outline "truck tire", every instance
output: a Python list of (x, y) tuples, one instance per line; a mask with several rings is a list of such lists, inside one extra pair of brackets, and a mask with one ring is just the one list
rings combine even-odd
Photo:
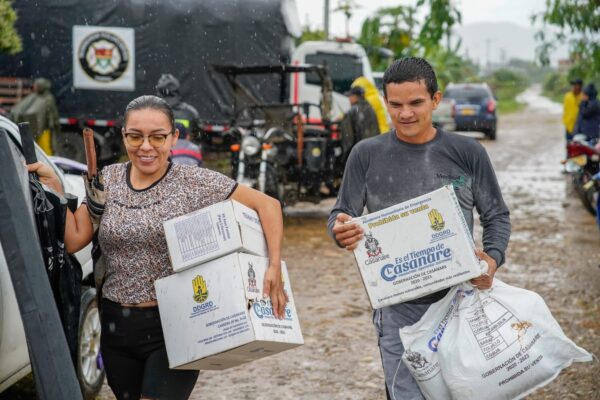
[(100, 353), (100, 324), (99, 313), (95, 289), (91, 288), (82, 293), (79, 332), (79, 342), (76, 373), (81, 387), (83, 397), (87, 400), (94, 400), (101, 388), (105, 378), (105, 372)]
[(65, 157), (79, 162), (86, 163), (85, 154), (85, 150), (81, 136), (75, 131), (62, 131), (52, 139), (54, 154), (63, 157)]

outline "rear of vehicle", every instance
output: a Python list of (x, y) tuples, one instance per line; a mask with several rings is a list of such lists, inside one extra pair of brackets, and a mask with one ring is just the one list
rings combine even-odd
[(441, 102), (438, 105), (437, 109), (433, 111), (432, 120), (434, 126), (438, 127), (446, 131), (453, 131), (456, 129), (455, 116), (455, 101), (451, 99), (446, 98), (442, 98)]
[(484, 133), (490, 140), (496, 140), (496, 128), (497, 122), (496, 107), (497, 103), (490, 89), (487, 84), (451, 84), (447, 88), (444, 94), (445, 98), (454, 100), (455, 104), (455, 114), (454, 118), (456, 125), (456, 130), (461, 131), (478, 131)]

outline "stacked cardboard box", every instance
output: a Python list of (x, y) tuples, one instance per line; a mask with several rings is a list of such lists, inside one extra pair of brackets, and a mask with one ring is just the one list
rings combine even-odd
[(275, 318), (270, 300), (262, 297), (263, 280), (269, 264), (266, 243), (258, 215), (254, 210), (232, 200), (228, 200), (164, 223), (168, 247), (175, 274), (155, 282), (157, 296), (170, 367), (177, 369), (225, 369), (304, 344), (289, 280), (286, 264), (282, 261), (282, 277), (289, 300), (282, 320)]

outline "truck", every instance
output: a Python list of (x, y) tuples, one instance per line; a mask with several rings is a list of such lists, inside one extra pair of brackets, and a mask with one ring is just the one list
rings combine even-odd
[[(181, 81), (181, 98), (198, 109), (203, 124), (199, 137), (208, 144), (219, 138), (219, 131), (226, 129), (232, 110), (230, 89), (222, 77), (212, 71), (210, 65), (217, 64), (256, 65), (289, 63), (294, 47), (294, 41), (301, 31), (294, 0), (174, 0), (170, 1), (150, 0), (47, 0), (42, 2), (34, 0), (16, 0), (12, 4), (18, 16), (16, 28), (23, 41), (23, 51), (15, 55), (0, 55), (0, 96), (2, 91), (14, 95), (0, 97), (0, 106), (6, 112), (11, 105), (26, 93), (32, 78), (43, 77), (51, 80), (60, 115), (61, 133), (54, 139), (55, 153), (80, 161), (84, 161), (84, 151), (79, 134), (86, 125), (95, 130), (99, 166), (114, 162), (122, 154), (121, 121), (125, 107), (136, 96), (155, 93), (156, 82), (163, 73), (171, 73)], [(279, 98), (282, 83), (272, 76), (260, 76), (247, 84), (255, 95), (267, 102)]]
[[(356, 78), (363, 76), (372, 82), (374, 81), (370, 63), (365, 50), (361, 45), (345, 38), (327, 41), (307, 41), (300, 44), (292, 53), (292, 64), (298, 65), (305, 64), (323, 65), (327, 68), (333, 84), (332, 114), (334, 117), (339, 116), (350, 109), (350, 102), (344, 93), (348, 91)], [(296, 74), (291, 78), (290, 103), (297, 104), (305, 102), (318, 103), (319, 96), (321, 91), (320, 82), (315, 74)], [(319, 118), (318, 109), (313, 109), (309, 118)]]

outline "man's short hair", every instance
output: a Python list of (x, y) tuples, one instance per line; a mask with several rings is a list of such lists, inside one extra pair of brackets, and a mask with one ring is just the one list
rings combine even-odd
[(437, 78), (433, 68), (425, 59), (417, 57), (404, 57), (393, 62), (386, 70), (383, 76), (383, 87), (384, 97), (387, 98), (387, 93), (386, 88), (388, 83), (394, 83), (398, 84), (406, 82), (417, 82), (421, 80), (424, 80), (426, 87), (432, 98), (438, 90)]

